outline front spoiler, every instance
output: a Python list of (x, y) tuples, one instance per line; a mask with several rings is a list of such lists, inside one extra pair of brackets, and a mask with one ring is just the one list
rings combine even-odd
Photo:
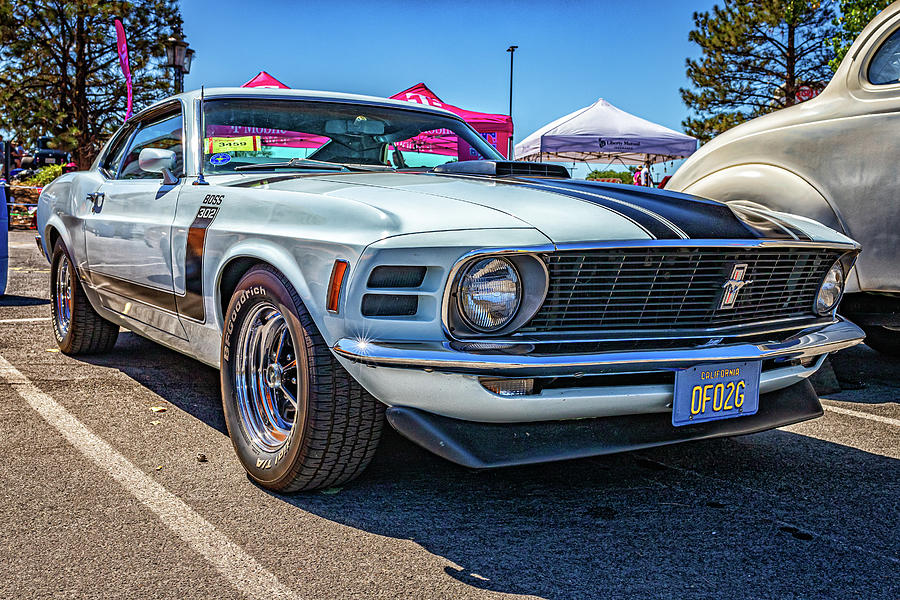
[(857, 344), (863, 340), (865, 333), (854, 324), (837, 317), (833, 323), (801, 331), (786, 340), (777, 342), (724, 344), (682, 349), (607, 352), (592, 354), (561, 355), (518, 354), (489, 351), (479, 352), (454, 349), (448, 342), (381, 343), (343, 337), (333, 347), (334, 353), (343, 358), (368, 365), (428, 369), (437, 371), (513, 377), (520, 376), (532, 377), (680, 369), (703, 363), (757, 360), (780, 358), (789, 360), (816, 357)]
[(671, 413), (649, 414), (574, 420), (505, 424), (483, 423), (450, 418), (403, 406), (389, 407), (386, 412), (389, 423), (405, 437), (443, 458), (468, 468), (489, 468), (529, 464), (623, 452), (688, 441), (755, 433), (821, 416), (823, 409), (811, 384), (806, 380), (786, 388), (760, 396), (759, 411), (754, 415), (714, 421), (675, 428), (671, 422)]

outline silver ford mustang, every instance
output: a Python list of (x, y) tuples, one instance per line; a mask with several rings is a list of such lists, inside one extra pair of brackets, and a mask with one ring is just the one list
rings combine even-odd
[(38, 208), (39, 244), (51, 262), (52, 327), (62, 351), (72, 355), (112, 350), (121, 326), (220, 369), (224, 414), (238, 458), (255, 481), (283, 493), (338, 485), (357, 476), (373, 457), (385, 417), (399, 432), (442, 457), (468, 467), (483, 468), (610, 453), (682, 441), (755, 432), (819, 416), (822, 408), (807, 379), (830, 352), (861, 342), (862, 331), (835, 314), (845, 278), (860, 248), (854, 241), (814, 221), (749, 206), (731, 206), (682, 194), (572, 180), (563, 167), (508, 161), (459, 118), (440, 109), (376, 98), (291, 90), (212, 89), (169, 98), (137, 114), (112, 137), (90, 170), (65, 175), (43, 190)]

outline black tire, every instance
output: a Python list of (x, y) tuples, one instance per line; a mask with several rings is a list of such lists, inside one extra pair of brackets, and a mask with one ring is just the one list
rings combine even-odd
[(881, 326), (864, 326), (866, 336), (864, 343), (881, 353), (890, 356), (900, 356), (900, 330), (896, 330)]
[[(221, 349), (221, 384), (226, 424), (237, 455), (251, 478), (265, 488), (284, 493), (313, 490), (341, 485), (357, 477), (372, 460), (381, 435), (384, 418), (384, 406), (360, 386), (340, 365), (321, 336), (295, 289), (280, 272), (268, 265), (257, 265), (249, 270), (238, 283), (227, 308)], [(285, 328), (290, 334), (289, 341), (294, 351), (296, 385), (281, 379), (281, 365), (274, 385), (267, 379), (262, 384), (262, 361), (255, 370), (247, 368), (248, 357), (280, 363), (281, 346), (270, 352), (247, 352), (248, 339), (263, 339), (257, 347), (262, 347), (267, 334), (255, 334), (277, 319), (283, 337)], [(282, 389), (286, 389), (296, 397), (296, 411), (282, 414), (293, 415), (292, 425), (280, 447), (275, 447), (259, 434), (259, 420), (253, 422), (253, 415), (259, 415), (264, 408), (248, 416), (248, 405), (253, 404), (249, 390), (258, 391), (258, 395), (276, 399), (268, 403), (257, 403), (266, 407), (278, 405), (291, 409), (284, 401)], [(268, 321), (258, 316), (274, 309)], [(291, 368), (289, 360), (282, 373), (287, 374)]]
[[(61, 241), (57, 241), (53, 248), (50, 273), (50, 293), (53, 331), (60, 349), (63, 353), (70, 355), (95, 354), (109, 351), (114, 347), (119, 333), (119, 326), (101, 317), (94, 309), (87, 298), (75, 271), (74, 264)], [(61, 287), (65, 287), (64, 279), (68, 282), (68, 301), (61, 292)]]

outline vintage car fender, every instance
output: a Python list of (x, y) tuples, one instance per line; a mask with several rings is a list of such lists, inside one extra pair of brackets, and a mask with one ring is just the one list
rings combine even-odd
[(838, 208), (818, 191), (812, 184), (795, 173), (778, 166), (754, 163), (731, 166), (711, 173), (691, 183), (684, 188), (683, 192), (725, 202), (744, 201), (759, 203), (771, 209), (806, 216), (835, 230), (847, 233), (843, 219)]
[[(248, 263), (266, 263), (280, 271), (291, 283), (307, 307), (315, 307), (319, 305), (311, 295), (306, 277), (293, 256), (282, 247), (263, 239), (245, 239), (233, 246), (222, 256), (215, 275), (214, 300), (217, 310), (215, 314), (216, 322), (221, 332), (224, 325), (224, 311), (230, 301), (230, 297), (223, 297), (223, 276), (229, 268), (236, 266), (236, 261), (243, 259), (249, 259)], [(312, 310), (311, 314), (318, 327), (318, 310)]]
[[(43, 189), (40, 196), (37, 212), (37, 221), (38, 231), (43, 232), (41, 238), (41, 245), (46, 257), (51, 257), (55, 240), (62, 239), (64, 245), (71, 253), (77, 250), (76, 244), (72, 237), (72, 231), (71, 224), (75, 221), (73, 217), (75, 205), (73, 194), (75, 186), (73, 182), (74, 174), (67, 174), (56, 179)], [(79, 257), (72, 257), (77, 261)]]
[[(810, 182), (785, 168), (767, 164), (750, 163), (726, 167), (708, 174), (685, 186), (682, 192), (730, 203), (753, 203), (765, 208), (790, 213), (795, 218), (801, 215), (837, 231), (847, 234), (847, 228), (839, 209), (816, 189)], [(855, 268), (848, 276), (847, 291), (852, 292), (860, 290)]]

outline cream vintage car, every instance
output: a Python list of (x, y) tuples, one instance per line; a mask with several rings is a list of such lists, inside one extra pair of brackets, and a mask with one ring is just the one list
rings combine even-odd
[(385, 420), (411, 440), (458, 464), (482, 468), (608, 453), (696, 439), (755, 432), (819, 416), (823, 410), (808, 380), (829, 352), (859, 343), (864, 333), (834, 312), (859, 248), (854, 240), (807, 219), (665, 192), (571, 180), (564, 167), (507, 161), (460, 118), (441, 109), (377, 98), (303, 91), (222, 88), (178, 95), (137, 113), (107, 144), (90, 170), (64, 175), (43, 190), (38, 207), (39, 243), (51, 263), (52, 327), (63, 353), (112, 351), (121, 326), (220, 369), (224, 414), (238, 458), (254, 480), (276, 491), (298, 491), (338, 485), (358, 475), (373, 457)]
[(900, 155), (900, 32), (900, 1), (883, 10), (859, 35), (827, 87), (817, 97), (797, 105), (754, 119), (719, 135), (686, 161), (667, 184), (665, 188), (728, 202), (738, 202), (807, 216), (858, 240), (864, 247), (854, 270), (848, 276), (846, 294), (840, 310), (867, 332), (866, 344), (886, 353), (900, 356), (900, 203), (898, 197), (898, 171), (893, 159)]

